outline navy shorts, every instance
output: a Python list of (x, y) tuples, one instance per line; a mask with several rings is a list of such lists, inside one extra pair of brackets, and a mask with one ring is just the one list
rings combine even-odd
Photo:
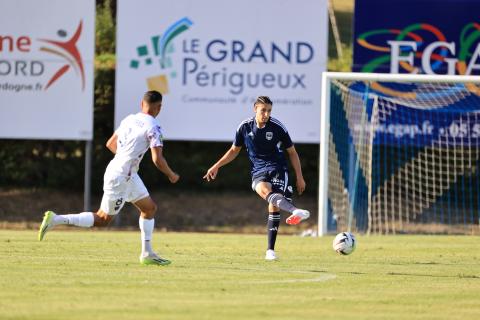
[(293, 192), (293, 188), (290, 184), (289, 177), (289, 172), (286, 170), (281, 170), (275, 169), (277, 170), (272, 170), (258, 173), (252, 176), (252, 190), (255, 191), (256, 185), (260, 182), (269, 182), (272, 186), (272, 191), (282, 194), (287, 200), (291, 201)]

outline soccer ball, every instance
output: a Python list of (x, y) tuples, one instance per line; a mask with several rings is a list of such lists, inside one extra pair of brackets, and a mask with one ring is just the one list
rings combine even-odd
[(355, 249), (356, 247), (356, 241), (355, 237), (352, 233), (348, 232), (344, 232), (337, 234), (333, 241), (333, 249), (338, 253), (344, 255), (348, 255), (352, 253)]

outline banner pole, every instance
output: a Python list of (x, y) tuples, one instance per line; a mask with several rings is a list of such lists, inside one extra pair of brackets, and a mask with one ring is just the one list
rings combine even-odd
[(84, 211), (86, 212), (90, 212), (91, 210), (91, 175), (92, 153), (92, 146), (93, 144), (92, 140), (86, 140), (85, 145), (85, 166), (84, 189)]
[(334, 12), (332, 0), (328, 0), (328, 11), (330, 20), (332, 27), (332, 31), (333, 33), (336, 46), (338, 58), (342, 59), (343, 55), (342, 44), (341, 45), (340, 35), (336, 20), (335, 14)]

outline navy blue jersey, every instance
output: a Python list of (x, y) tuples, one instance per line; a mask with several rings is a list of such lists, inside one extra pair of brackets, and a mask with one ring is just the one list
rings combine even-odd
[(238, 127), (234, 141), (234, 145), (238, 147), (245, 145), (251, 165), (251, 172), (253, 177), (263, 172), (276, 169), (287, 170), (288, 168), (283, 149), (290, 148), (293, 144), (286, 128), (279, 120), (271, 117), (263, 128), (258, 128), (254, 116), (242, 122)]

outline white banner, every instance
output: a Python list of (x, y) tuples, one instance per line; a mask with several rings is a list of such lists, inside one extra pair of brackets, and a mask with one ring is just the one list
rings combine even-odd
[(95, 0), (0, 0), (0, 138), (90, 140), (93, 136), (93, 76), (95, 16)]
[(138, 112), (142, 95), (146, 90), (154, 89), (164, 93), (164, 104), (159, 119), (167, 139), (183, 140), (232, 141), (238, 124), (247, 117), (253, 116), (253, 103), (257, 96), (268, 95), (274, 102), (272, 115), (285, 123), (294, 141), (319, 143), (321, 73), (326, 70), (328, 25), (327, 0), (248, 0), (236, 1), (214, 0), (119, 0), (117, 10), (117, 51), (115, 121), (116, 127), (126, 115)]

